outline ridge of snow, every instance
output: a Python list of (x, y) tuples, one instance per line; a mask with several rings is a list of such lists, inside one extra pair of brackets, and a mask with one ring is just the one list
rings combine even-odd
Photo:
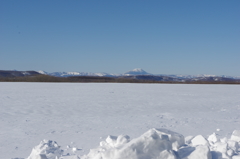
[[(40, 142), (40, 144), (34, 147), (30, 155), (27, 159), (69, 159), (137, 159), (194, 159), (198, 158), (205, 159), (217, 159), (222, 158), (231, 159), (239, 159), (240, 155), (239, 142), (232, 140), (232, 137), (240, 137), (240, 130), (235, 130), (232, 134), (231, 139), (227, 139), (220, 141), (217, 137), (215, 133), (211, 134), (208, 139), (204, 138), (202, 135), (198, 135), (186, 142), (184, 136), (180, 134), (167, 129), (159, 129), (153, 128), (141, 135), (141, 136), (131, 140), (129, 136), (127, 135), (112, 136), (110, 135), (104, 140), (106, 141), (101, 141), (99, 146), (94, 149), (90, 149), (90, 152), (88, 154), (81, 156), (76, 154), (76, 152), (82, 150), (75, 147), (72, 148), (72, 153), (66, 153), (58, 146), (57, 142), (49, 140), (44, 140)], [(72, 147), (67, 146), (68, 150)], [(211, 139), (214, 135), (214, 140)]]

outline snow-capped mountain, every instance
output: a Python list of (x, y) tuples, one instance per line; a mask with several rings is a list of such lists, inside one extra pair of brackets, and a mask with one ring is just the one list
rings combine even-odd
[(147, 72), (140, 68), (135, 68), (137, 69), (134, 69), (123, 74), (123, 75), (127, 76), (138, 75), (151, 75), (151, 74)]

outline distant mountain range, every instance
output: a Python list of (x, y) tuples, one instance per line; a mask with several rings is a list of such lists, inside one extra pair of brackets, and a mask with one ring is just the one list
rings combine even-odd
[(50, 73), (43, 71), (37, 71), (38, 73), (43, 74), (49, 75), (57, 77), (61, 77), (78, 76), (96, 76), (113, 77), (130, 76), (150, 76), (165, 77), (183, 79), (193, 79), (197, 80), (198, 79), (213, 78), (215, 79), (220, 78), (221, 78), (240, 79), (240, 76), (229, 76), (221, 75), (223, 76), (211, 75), (204, 75), (206, 74), (200, 75), (176, 75), (158, 74), (153, 74), (149, 73), (144, 70), (140, 68), (137, 68), (126, 72), (122, 74), (118, 74), (100, 73), (82, 72), (56, 72)]
[(101, 78), (107, 77), (116, 79), (116, 78), (120, 79), (124, 79), (142, 81), (147, 81), (168, 82), (218, 82), (240, 82), (240, 77), (234, 76), (226, 76), (206, 75), (176, 75), (156, 74), (152, 74), (147, 72), (142, 69), (138, 68), (137, 68), (130, 71), (128, 71), (122, 74), (97, 73), (81, 72), (56, 72), (50, 73), (43, 71), (18, 71), (14, 70), (10, 71), (0, 70), (0, 77), (9, 77), (7, 78), (14, 77), (19, 77), (34, 76), (44, 74), (42, 75), (47, 75), (55, 77), (89, 77), (97, 77)]

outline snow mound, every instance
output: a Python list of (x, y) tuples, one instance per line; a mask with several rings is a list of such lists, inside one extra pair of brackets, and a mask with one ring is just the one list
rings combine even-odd
[(201, 135), (185, 137), (178, 133), (165, 129), (159, 129), (153, 128), (148, 131), (139, 137), (131, 140), (129, 136), (125, 135), (113, 136), (109, 135), (105, 141), (101, 141), (99, 146), (95, 149), (91, 149), (89, 153), (85, 155), (81, 156), (74, 154), (69, 154), (66, 156), (63, 155), (63, 150), (60, 150), (60, 146), (58, 146), (56, 142), (48, 140), (43, 140), (38, 146), (34, 147), (31, 154), (27, 159), (240, 159), (240, 151), (239, 147), (240, 143), (238, 139), (239, 135), (239, 130), (235, 130), (232, 135), (230, 139), (225, 138), (220, 140), (217, 135), (214, 133), (206, 138)]
[(45, 140), (41, 141), (39, 145), (35, 146), (32, 150), (31, 154), (30, 155), (27, 159), (56, 159), (60, 158), (61, 154), (62, 156), (62, 152), (63, 152), (55, 141), (48, 140)]
[(184, 137), (181, 135), (165, 129), (151, 129), (139, 137), (130, 141), (128, 137), (124, 136), (121, 135), (117, 137), (115, 136), (109, 136), (106, 140), (101, 142), (99, 147), (96, 149), (91, 150), (89, 154), (83, 157), (83, 159), (124, 159), (122, 158), (131, 159), (156, 159), (158, 158), (175, 159), (176, 157), (173, 151), (173, 145), (175, 149), (176, 148), (183, 145), (184, 143)]

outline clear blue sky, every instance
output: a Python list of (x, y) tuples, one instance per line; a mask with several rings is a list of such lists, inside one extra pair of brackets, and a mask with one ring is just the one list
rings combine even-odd
[(23, 70), (44, 70), (48, 72), (65, 71), (123, 73), (134, 68), (141, 68), (151, 73), (158, 74), (207, 74), (240, 76), (240, 0), (183, 0), (70, 0), (0, 0), (0, 70), (8, 70), (12, 69)]

